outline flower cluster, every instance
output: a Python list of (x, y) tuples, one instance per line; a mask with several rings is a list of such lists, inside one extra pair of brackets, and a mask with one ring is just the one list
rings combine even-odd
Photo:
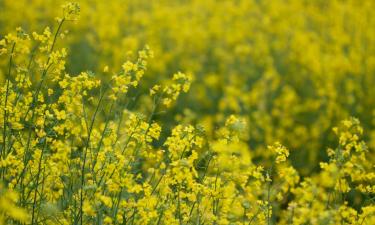
[[(318, 1), (276, 0), (271, 2), (251, 0), (226, 1), (198, 0), (180, 2), (134, 1), (103, 1), (81, 0), (81, 4), (67, 3), (59, 8), (61, 17), (52, 20), (57, 12), (43, 0), (35, 0), (23, 11), (22, 23), (26, 29), (19, 28), (8, 34), (2, 34), (21, 20), (16, 15), (24, 0), (3, 2), (0, 6), (0, 155), (0, 224), (229, 224), (339, 224), (366, 225), (375, 224), (374, 119), (373, 76), (375, 69), (373, 24), (371, 14), (374, 3), (370, 1)], [(40, 21), (56, 21), (40, 29)], [(349, 114), (357, 115), (361, 120), (353, 118)]]

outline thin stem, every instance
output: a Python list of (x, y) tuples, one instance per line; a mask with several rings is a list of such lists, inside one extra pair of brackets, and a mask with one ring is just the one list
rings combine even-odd
[[(13, 53), (15, 48), (16, 43), (14, 42), (12, 46), (12, 48), (9, 60), (9, 65), (7, 77), (6, 92), (5, 97), (4, 108), (3, 127), (3, 142), (2, 149), (0, 153), (1, 158), (5, 158), (7, 153), (6, 150), (6, 131), (8, 120), (7, 122), (8, 117), (7, 112), (7, 108), (9, 92), (10, 84), (10, 78), (12, 66), (13, 57)], [(2, 168), (1, 170), (1, 174), (4, 179), (5, 176), (5, 168)]]
[(2, 156), (5, 157), (6, 153), (6, 137), (7, 119), (7, 106), (9, 93), (10, 83), (11, 70), (12, 68), (13, 55), (16, 43), (14, 42), (12, 46), (12, 48), (9, 60), (9, 65), (7, 77), (6, 92), (5, 96), (4, 109), (3, 128), (3, 143)]
[[(17, 183), (20, 182), (21, 187), (23, 183), (23, 178), (28, 165), (29, 160), (27, 156), (28, 152), (29, 152), (31, 140), (32, 132), (32, 124), (34, 124), (35, 116), (35, 109), (37, 104), (40, 91), (48, 72), (49, 66), (48, 66), (43, 70), (41, 81), (40, 81), (36, 91), (34, 94), (33, 99), (31, 104), (26, 111), (23, 120), (26, 121), (27, 116), (31, 109), (32, 111), (31, 122), (29, 128), (27, 142), (24, 155), (24, 166), (22, 171), (18, 179), (17, 178)], [(65, 18), (63, 18), (60, 22), (54, 36), (53, 42), (50, 49), (49, 54), (46, 65), (48, 65), (51, 59), (51, 54), (55, 46), (57, 38), (57, 36), (60, 31), (65, 20)], [(23, 195), (25, 193), (22, 193), (22, 197)]]
[(269, 182), (267, 190), (267, 224), (270, 225), (270, 192), (271, 186)]
[(181, 210), (181, 205), (180, 200), (181, 202), (180, 197), (180, 189), (178, 186), (178, 191), (177, 196), (178, 200), (177, 204), (179, 205), (177, 205), (178, 209), (178, 214), (179, 224), (182, 225), (182, 221)]
[(83, 164), (81, 170), (81, 183), (80, 202), (80, 221), (81, 225), (83, 224), (83, 190), (85, 175), (85, 173), (84, 173), (87, 155), (88, 150), (90, 143), (91, 135), (94, 123), (101, 104), (105, 94), (104, 95), (105, 91), (101, 96), (99, 100), (98, 104), (93, 115), (90, 126), (88, 132), (88, 136), (86, 141), (85, 150), (84, 148)]
[(39, 184), (39, 179), (41, 168), (43, 156), (45, 149), (47, 145), (47, 139), (45, 138), (44, 142), (44, 146), (43, 146), (41, 154), (39, 159), (38, 170), (36, 180), (36, 186), (34, 190), (34, 197), (32, 211), (32, 217), (31, 221), (33, 225), (34, 223), (35, 209), (36, 205), (37, 191)]

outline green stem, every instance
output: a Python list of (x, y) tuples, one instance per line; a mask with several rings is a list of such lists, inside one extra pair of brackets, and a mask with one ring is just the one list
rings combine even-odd
[[(39, 94), (43, 84), (48, 72), (49, 66), (47, 66), (43, 71), (41, 80), (38, 85), (36, 92), (34, 94), (33, 99), (31, 104), (26, 111), (23, 120), (26, 121), (27, 116), (31, 109), (32, 111), (31, 122), (29, 126), (28, 136), (27, 140), (27, 144), (25, 149), (24, 158), (24, 166), (22, 171), (20, 175), (17, 180), (17, 184), (20, 182), (21, 187), (23, 184), (23, 180), (28, 164), (29, 160), (28, 155), (30, 148), (31, 139), (32, 133), (32, 127), (34, 123), (35, 117), (35, 110), (38, 100)], [(50, 49), (49, 54), (46, 65), (48, 65), (51, 59), (51, 54), (55, 46), (57, 38), (57, 36), (60, 31), (63, 24), (65, 20), (65, 18), (63, 18), (60, 22), (54, 36), (53, 42)], [(22, 197), (24, 195), (23, 191), (22, 193)]]
[(104, 96), (105, 91), (101, 96), (99, 100), (98, 104), (93, 115), (90, 126), (88, 132), (88, 136), (86, 141), (85, 150), (84, 148), (83, 164), (81, 170), (81, 184), (80, 203), (80, 212), (79, 210), (80, 216), (80, 221), (81, 225), (83, 224), (83, 191), (85, 175), (84, 170), (85, 170), (87, 154), (90, 143), (91, 135), (93, 128), (94, 123), (98, 112), (102, 101), (104, 97)]
[(32, 224), (34, 224), (35, 210), (36, 205), (37, 191), (39, 184), (39, 179), (41, 168), (43, 156), (45, 149), (47, 145), (47, 140), (45, 136), (44, 146), (43, 146), (41, 154), (39, 159), (38, 170), (36, 180), (36, 186), (34, 190), (34, 197), (32, 211), (32, 216), (31, 220)]
[[(12, 46), (12, 48), (9, 60), (9, 65), (7, 77), (6, 92), (5, 97), (4, 108), (3, 127), (3, 145), (1, 153), (1, 158), (5, 158), (6, 156), (6, 137), (7, 119), (7, 106), (9, 93), (10, 83), (10, 78), (12, 66), (13, 57), (13, 53), (15, 48), (16, 43), (14, 42)], [(5, 176), (4, 169), (2, 169), (2, 174), (3, 178)]]

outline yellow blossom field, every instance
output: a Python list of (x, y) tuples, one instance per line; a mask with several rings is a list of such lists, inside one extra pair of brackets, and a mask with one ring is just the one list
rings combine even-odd
[(60, 0), (0, 0), (0, 224), (103, 225), (115, 224), (132, 225), (243, 225), (345, 225), (374, 225), (375, 219), (375, 0), (79, 0), (75, 2)]

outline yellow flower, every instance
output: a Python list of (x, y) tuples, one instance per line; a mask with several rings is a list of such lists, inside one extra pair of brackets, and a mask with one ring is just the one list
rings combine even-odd
[(129, 61), (125, 62), (122, 66), (122, 67), (126, 73), (127, 73), (133, 70), (135, 65), (131, 62)]
[(96, 215), (96, 213), (94, 209), (90, 203), (90, 201), (89, 203), (86, 199), (83, 204), (83, 211), (86, 215), (91, 216), (92, 216), (92, 217)]

